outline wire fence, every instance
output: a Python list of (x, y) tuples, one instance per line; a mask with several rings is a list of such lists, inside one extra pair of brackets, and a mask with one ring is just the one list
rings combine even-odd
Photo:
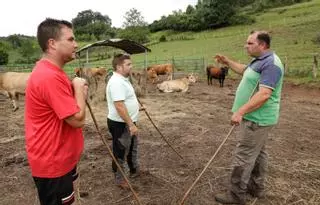
[[(139, 61), (133, 62), (133, 70), (139, 71), (144, 69), (145, 65), (149, 66), (159, 64), (172, 64), (174, 68), (174, 73), (195, 73), (203, 77), (206, 73), (206, 68), (208, 64), (212, 64), (212, 61), (210, 61), (204, 57), (198, 58), (177, 58), (173, 57), (170, 59), (150, 59), (146, 61)], [(280, 56), (285, 67), (285, 76), (296, 77), (308, 77), (317, 78), (319, 71), (318, 61), (320, 55), (318, 53), (314, 53), (306, 56), (302, 58), (288, 58), (285, 56)], [(71, 63), (66, 64), (64, 69), (67, 74), (70, 75), (74, 74), (74, 70), (79, 67), (90, 68), (94, 67), (105, 68), (108, 70), (112, 70), (112, 65), (109, 63), (95, 63), (97, 62), (85, 63), (80, 65), (79, 62), (74, 61)], [(35, 64), (21, 64), (17, 65), (10, 65), (0, 66), (0, 72), (31, 72)]]

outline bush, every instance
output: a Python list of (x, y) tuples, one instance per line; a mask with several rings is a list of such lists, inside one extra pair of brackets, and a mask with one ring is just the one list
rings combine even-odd
[(148, 35), (149, 37), (150, 32), (147, 27), (135, 26), (136, 27), (131, 26), (133, 27), (128, 27), (124, 29), (119, 31), (118, 33), (118, 37), (123, 39), (127, 39), (135, 41), (139, 43), (147, 43), (149, 40)]
[(320, 33), (316, 34), (316, 35), (312, 40), (313, 43), (318, 44), (320, 45)]
[(8, 63), (9, 55), (6, 51), (2, 50), (0, 50), (0, 65), (6, 65)]
[(165, 35), (163, 35), (159, 38), (159, 42), (166, 42), (167, 41)]
[(32, 64), (36, 63), (39, 59), (38, 57), (32, 57), (28, 58), (19, 58), (14, 61), (15, 64)]

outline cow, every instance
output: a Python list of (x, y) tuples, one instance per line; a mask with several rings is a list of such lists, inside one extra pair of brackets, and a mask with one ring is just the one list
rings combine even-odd
[(5, 94), (9, 97), (12, 102), (14, 112), (19, 109), (18, 105), (16, 103), (19, 97), (19, 94), (24, 95), (27, 83), (27, 79), (28, 80), (31, 73), (13, 72), (7, 72), (3, 73), (0, 73), (0, 93)]
[(173, 70), (173, 65), (171, 64), (161, 64), (157, 65), (153, 65), (148, 67), (147, 69), (148, 79), (151, 79), (152, 81), (152, 83), (158, 82), (159, 78), (157, 77), (160, 75), (167, 75), (167, 80), (172, 80)]
[(224, 84), (225, 77), (228, 73), (228, 67), (217, 67), (213, 65), (208, 65), (206, 69), (207, 75), (208, 85), (212, 84), (212, 79), (214, 78), (219, 80), (220, 86), (221, 87), (223, 87), (223, 82)]
[(138, 85), (142, 84), (141, 83), (142, 78), (144, 77), (144, 73), (142, 71), (138, 72), (140, 71), (131, 71), (130, 75), (132, 75), (130, 77), (135, 79), (136, 80)]
[(99, 86), (98, 83), (100, 81), (106, 80), (105, 79), (107, 75), (107, 69), (103, 68), (76, 68), (75, 67), (74, 72), (77, 77), (81, 77), (87, 80), (89, 87), (88, 95), (89, 99), (92, 99), (96, 92)]
[(89, 76), (87, 77), (92, 77), (105, 76), (107, 74), (107, 70), (104, 68), (85, 68), (81, 69), (79, 68), (75, 68), (74, 72), (76, 76), (80, 77), (84, 75)]
[(193, 74), (189, 74), (188, 76), (180, 79), (171, 80), (162, 82), (163, 83), (157, 84), (157, 88), (161, 91), (166, 93), (177, 92), (181, 92), (183, 93), (187, 92), (190, 83), (195, 83), (196, 81), (195, 76), (194, 78)]

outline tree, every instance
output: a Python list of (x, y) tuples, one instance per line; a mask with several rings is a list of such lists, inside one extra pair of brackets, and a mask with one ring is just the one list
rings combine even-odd
[(125, 21), (123, 24), (124, 29), (120, 31), (119, 32), (119, 37), (131, 40), (136, 41), (139, 43), (145, 43), (149, 41), (148, 36), (150, 33), (148, 26), (147, 28), (147, 24), (144, 20), (144, 18), (138, 10), (134, 8), (133, 8), (128, 11), (125, 14), (124, 19), (125, 17)]
[(76, 27), (81, 27), (96, 23), (96, 22), (100, 22), (105, 24), (111, 27), (111, 19), (107, 16), (109, 15), (103, 15), (99, 12), (94, 12), (91, 10), (85, 10), (83, 11), (78, 13), (77, 17), (73, 19), (72, 20), (73, 26)]
[(150, 33), (150, 31), (145, 27), (129, 27), (125, 29), (119, 31), (118, 36), (119, 34), (119, 38), (127, 39), (135, 41), (139, 43), (147, 43), (149, 40), (148, 36)]
[(37, 54), (37, 50), (38, 52), (39, 50), (38, 44), (37, 44), (30, 39), (26, 39), (28, 40), (24, 40), (21, 42), (21, 46), (18, 51), (24, 59), (23, 62), (26, 63), (35, 63), (32, 61), (34, 61), (38, 58), (34, 58), (35, 54)]
[(188, 5), (187, 9), (186, 10), (186, 14), (190, 15), (190, 14), (194, 13), (195, 9), (192, 5)]
[(217, 28), (225, 25), (228, 24), (228, 20), (236, 14), (236, 13), (233, 0), (201, 0), (203, 1), (198, 1), (197, 8), (196, 13), (197, 11), (197, 18), (201, 21), (204, 28), (204, 29), (209, 28)]
[(8, 63), (9, 55), (6, 51), (1, 48), (0, 49), (0, 65), (6, 65)]
[(7, 37), (7, 41), (11, 43), (12, 48), (16, 49), (17, 48), (21, 47), (21, 40), (19, 36), (15, 34), (13, 35), (11, 35)]
[(135, 27), (139, 26), (142, 27), (147, 26), (147, 22), (144, 21), (144, 18), (138, 10), (134, 8), (133, 8), (126, 12), (124, 18), (125, 18), (125, 22), (123, 22), (123, 26), (124, 28), (131, 27)]
[(92, 35), (98, 40), (99, 40), (103, 37), (110, 37), (114, 36), (114, 32), (112, 28), (111, 27), (111, 19), (107, 16), (109, 15), (103, 15), (99, 12), (94, 12), (91, 10), (85, 10), (83, 11), (78, 13), (77, 17), (73, 19), (72, 20), (76, 37), (81, 40), (90, 40), (86, 38), (93, 36)]

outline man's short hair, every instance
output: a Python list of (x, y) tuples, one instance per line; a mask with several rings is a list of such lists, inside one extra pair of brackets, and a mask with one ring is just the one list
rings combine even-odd
[(270, 34), (266, 31), (251, 31), (250, 35), (251, 34), (253, 34), (257, 33), (257, 39), (259, 42), (263, 42), (266, 43), (268, 49), (269, 47), (270, 49), (271, 43), (271, 38)]
[(131, 59), (130, 56), (131, 55), (126, 54), (118, 54), (114, 56), (112, 63), (113, 68), (114, 72), (116, 70), (118, 65), (121, 65), (125, 62), (123, 61), (127, 59)]
[(51, 39), (59, 39), (59, 38), (61, 34), (61, 28), (66, 27), (72, 29), (72, 25), (70, 22), (63, 20), (58, 20), (50, 18), (48, 18), (39, 24), (37, 31), (37, 38), (39, 45), (44, 53), (47, 50), (48, 46), (48, 40)]

